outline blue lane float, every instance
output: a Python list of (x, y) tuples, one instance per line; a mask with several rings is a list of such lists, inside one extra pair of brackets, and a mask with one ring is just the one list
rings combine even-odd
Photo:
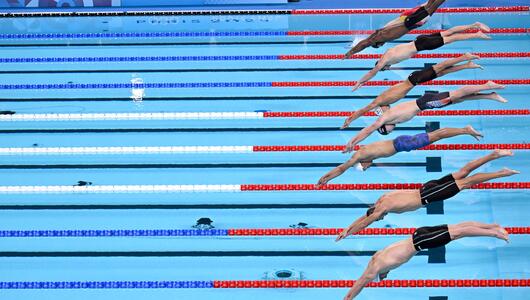
[(143, 289), (192, 288), (214, 288), (214, 281), (197, 281), (82, 281), (60, 282), (0, 282), (0, 289), (132, 289), (136, 288)]
[(288, 31), (247, 31), (243, 32), (239, 31), (222, 31), (220, 32), (145, 32), (135, 33), (131, 32), (99, 33), (43, 33), (21, 34), (0, 34), (0, 39), (6, 39), (10, 40), (15, 39), (90, 39), (113, 38), (175, 38), (190, 37), (194, 38), (197, 37), (244, 37), (257, 36), (262, 37), (275, 36), (288, 36)]
[(210, 229), (206, 230), (188, 229), (154, 229), (152, 230), (4, 230), (0, 231), (0, 237), (12, 238), (35, 237), (169, 237), (192, 236), (228, 236), (228, 229)]
[(122, 57), (47, 57), (25, 58), (0, 58), (0, 63), (72, 63), (95, 62), (149, 62), (194, 61), (243, 61), (266, 60), (280, 60), (280, 55), (237, 55), (235, 56), (144, 56)]
[(272, 82), (206, 82), (204, 83), (145, 83), (141, 84), (125, 83), (77, 83), (55, 84), (4, 84), (0, 85), (0, 90), (25, 90), (48, 89), (129, 89), (133, 88), (137, 89), (146, 88), (240, 88), (263, 87), (272, 87)]

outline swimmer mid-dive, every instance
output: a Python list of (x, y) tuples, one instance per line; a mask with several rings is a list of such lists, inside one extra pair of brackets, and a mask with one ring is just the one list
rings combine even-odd
[(322, 177), (321, 177), (316, 186), (317, 188), (325, 184), (332, 179), (338, 177), (348, 169), (354, 166), (359, 170), (363, 171), (370, 167), (374, 160), (380, 158), (389, 157), (399, 152), (407, 152), (424, 147), (442, 139), (448, 138), (461, 135), (469, 135), (478, 140), (483, 137), (481, 133), (477, 131), (469, 125), (463, 128), (443, 128), (427, 133), (421, 133), (413, 136), (405, 135), (399, 136), (392, 140), (380, 141), (361, 146), (349, 160), (333, 169)]
[(453, 225), (442, 225), (417, 228), (413, 234), (408, 238), (394, 243), (381, 250), (377, 251), (372, 257), (361, 277), (357, 280), (343, 300), (349, 300), (355, 298), (368, 283), (375, 281), (382, 280), (387, 277), (389, 272), (407, 262), (420, 251), (444, 246), (452, 241), (466, 237), (492, 237), (509, 242), (509, 236), (507, 231), (497, 224), (487, 224), (476, 222), (464, 222)]
[[(391, 65), (396, 64), (410, 58), (419, 52), (425, 50), (433, 50), (456, 41), (459, 41), (471, 39), (492, 39), (487, 35), (482, 32), (489, 32), (490, 28), (486, 25), (477, 21), (476, 23), (469, 25), (457, 26), (441, 32), (428, 35), (420, 35), (412, 42), (399, 45), (387, 50), (377, 62), (374, 68), (362, 77), (351, 90), (355, 91), (365, 83), (370, 80), (380, 71), (389, 69)], [(478, 29), (479, 31), (475, 33), (459, 33), (471, 29)]]
[(446, 1), (444, 0), (430, 0), (419, 7), (404, 12), (400, 17), (388, 23), (382, 28), (377, 30), (365, 39), (356, 44), (356, 45), (345, 54), (345, 58), (349, 58), (353, 55), (369, 47), (379, 48), (387, 42), (392, 41), (406, 34), (410, 31), (423, 25), (428, 17), (432, 16), (437, 9)]
[[(396, 124), (404, 123), (410, 120), (422, 111), (430, 109), (440, 108), (470, 100), (483, 100), (481, 99), (491, 100), (503, 103), (508, 101), (495, 92), (487, 93), (480, 93), (481, 91), (497, 89), (502, 89), (505, 87), (489, 80), (486, 84), (481, 85), (465, 86), (455, 91), (438, 93), (439, 92), (427, 92), (421, 97), (416, 100), (401, 103), (391, 108), (386, 109), (378, 119), (372, 124), (366, 127), (350, 140), (345, 148), (345, 152), (351, 152), (356, 145), (365, 139), (376, 130), (380, 132), (384, 131), (384, 134), (391, 132)], [(388, 128), (386, 125), (392, 125)]]
[[(427, 67), (419, 71), (416, 71), (410, 74), (407, 79), (389, 88), (377, 97), (368, 105), (353, 112), (345, 121), (341, 129), (347, 128), (352, 122), (363, 115), (367, 112), (374, 109), (379, 106), (384, 106), (392, 104), (406, 96), (416, 85), (427, 82), (434, 79), (445, 75), (451, 73), (466, 69), (470, 69), (481, 68), (481, 66), (470, 61), (479, 58), (478, 56), (467, 53), (459, 57), (446, 60), (432, 66)], [(467, 63), (459, 65), (455, 65), (464, 61), (468, 61)]]
[(357, 233), (375, 222), (381, 220), (389, 213), (401, 213), (416, 210), (431, 203), (446, 200), (456, 195), (461, 191), (469, 188), (474, 185), (494, 179), (514, 175), (520, 172), (505, 168), (496, 172), (484, 173), (479, 173), (469, 176), (469, 174), (481, 166), (493, 160), (507, 156), (513, 156), (512, 150), (494, 150), (492, 153), (467, 163), (464, 167), (457, 171), (447, 175), (437, 180), (432, 180), (422, 185), (421, 189), (411, 190), (398, 190), (389, 192), (384, 194), (377, 200), (375, 204), (368, 209), (366, 213), (341, 232), (335, 240), (339, 241), (350, 235)]

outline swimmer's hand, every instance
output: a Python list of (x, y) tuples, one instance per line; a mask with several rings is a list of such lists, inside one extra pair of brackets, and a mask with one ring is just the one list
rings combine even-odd
[(344, 153), (349, 153), (353, 151), (354, 151), (355, 147), (357, 143), (355, 139), (353, 138), (352, 138), (345, 147), (345, 149), (341, 152)]
[(348, 128), (351, 123), (354, 119), (354, 115), (352, 112), (352, 116), (351, 114), (344, 122), (340, 129), (344, 129)]
[(349, 300), (353, 299), (353, 295), (354, 291), (353, 289), (350, 289), (346, 296), (342, 299), (345, 300)]
[(319, 179), (318, 183), (315, 186), (315, 188), (319, 189), (320, 188), (327, 183), (330, 179), (328, 174), (325, 175)]
[(335, 240), (335, 242), (339, 242), (341, 240), (345, 238), (349, 235), (349, 232), (348, 232), (350, 228), (348, 228), (350, 227), (346, 228), (339, 234)]
[(353, 49), (355, 48), (350, 49), (345, 55), (344, 54), (343, 60), (346, 59), (350, 59), (353, 55)]
[(352, 89), (352, 92), (356, 91), (358, 89), (362, 86), (362, 83), (359, 82), (358, 81)]

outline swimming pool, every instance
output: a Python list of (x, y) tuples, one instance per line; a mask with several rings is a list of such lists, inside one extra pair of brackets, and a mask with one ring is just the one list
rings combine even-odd
[[(0, 110), (17, 112), (0, 116), (0, 270), (0, 287), (3, 299), (45, 297), (57, 299), (118, 298), (196, 299), (227, 298), (342, 299), (351, 280), (358, 278), (373, 252), (404, 237), (409, 228), (470, 220), (499, 224), (512, 229), (510, 245), (486, 238), (456, 240), (444, 249), (423, 252), (395, 271), (380, 286), (364, 290), (359, 299), (380, 299), (384, 297), (429, 299), (526, 299), (530, 271), (528, 215), (529, 162), (527, 94), (530, 90), (529, 62), (528, 7), (516, 7), (505, 11), (449, 9), (436, 14), (422, 30), (435, 30), (481, 21), (493, 27), (492, 41), (471, 40), (454, 43), (411, 59), (377, 75), (373, 83), (351, 94), (350, 86), (374, 65), (376, 55), (397, 44), (415, 38), (412, 34), (378, 49), (368, 49), (355, 59), (341, 61), (341, 56), (365, 31), (381, 27), (396, 14), (392, 11), (305, 11), (237, 12), (200, 15), (181, 11), (166, 15), (144, 13), (92, 16), (2, 16), (0, 88)], [(349, 158), (339, 148), (374, 117), (363, 117), (345, 131), (338, 130), (348, 112), (366, 104), (394, 82), (425, 66), (466, 52), (481, 53), (483, 70), (466, 70), (437, 79), (436, 84), (417, 86), (404, 100), (417, 99), (425, 90), (447, 91), (461, 85), (493, 80), (508, 85), (500, 94), (510, 101), (506, 105), (485, 101), (468, 102), (413, 119), (388, 136), (371, 135), (364, 143), (445, 127), (460, 127), (471, 124), (486, 136), (479, 144), (469, 137), (457, 137), (437, 143), (429, 149), (397, 154), (366, 172), (349, 171), (324, 190), (314, 190), (313, 184), (328, 170)], [(386, 190), (438, 178), (495, 148), (515, 149), (515, 156), (494, 161), (478, 169), (485, 172), (507, 167), (523, 172), (462, 193), (440, 205), (401, 215), (390, 215), (363, 234), (335, 244), (336, 229), (347, 226)]]

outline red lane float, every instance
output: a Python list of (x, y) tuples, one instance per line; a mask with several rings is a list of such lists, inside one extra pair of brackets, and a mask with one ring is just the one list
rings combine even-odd
[[(228, 229), (228, 236), (330, 236), (337, 235), (344, 229), (340, 228), (281, 228), (277, 229), (265, 228), (255, 228), (251, 229)], [(415, 230), (415, 228), (366, 228), (355, 234), (356, 235), (401, 235), (411, 235)], [(524, 234), (530, 234), (530, 227), (505, 227), (508, 233), (521, 235)]]
[[(421, 188), (422, 183), (372, 183), (368, 184), (327, 184), (320, 187), (316, 187), (315, 184), (242, 184), (239, 189), (243, 191), (316, 191), (320, 190), (324, 191), (335, 190), (339, 191), (360, 190), (400, 190), (417, 189)], [(488, 183), (483, 183), (472, 186), (471, 189), (530, 189), (530, 182), (486, 182)]]
[[(462, 116), (479, 115), (483, 116), (498, 115), (511, 116), (530, 115), (530, 109), (512, 109), (508, 110), (435, 110), (423, 111), (418, 114), (418, 116)], [(319, 117), (346, 117), (352, 114), (354, 111), (328, 111), (324, 112), (263, 112), (263, 118), (296, 118)], [(375, 112), (369, 112), (362, 115), (371, 117), (376, 116)]]
[[(344, 54), (317, 54), (315, 55), (279, 55), (279, 60), (333, 60), (344, 59)], [(474, 52), (472, 53), (479, 56), (482, 58), (526, 58), (530, 57), (530, 52)], [(461, 53), (439, 53), (427, 54), (421, 53), (413, 56), (413, 58), (420, 59), (450, 58), (458, 57), (462, 55)], [(383, 54), (355, 54), (349, 59), (379, 59)]]
[[(287, 31), (287, 36), (306, 36), (310, 35), (314, 36), (329, 35), (360, 35), (371, 34), (375, 32), (375, 30), (305, 30), (303, 31)], [(530, 28), (492, 28), (488, 34), (524, 34), (530, 32)], [(413, 30), (408, 33), (411, 34), (415, 34), (420, 35), (438, 33), (444, 31), (440, 29), (425, 29), (423, 30)], [(471, 33), (478, 32), (478, 30), (474, 29), (463, 31), (466, 33)]]
[[(419, 279), (403, 280), (385, 280), (378, 282), (367, 283), (366, 287), (377, 288), (391, 288), (395, 287), (410, 288), (427, 288), (431, 287), (440, 288), (476, 288), (499, 287), (526, 287), (530, 286), (530, 279)], [(356, 280), (214, 280), (214, 288), (341, 288), (352, 287)]]
[[(354, 86), (357, 81), (323, 81), (305, 82), (272, 82), (272, 87), (345, 87)], [(419, 84), (422, 85), (432, 85), (436, 86), (449, 85), (477, 85), (484, 84), (491, 80), (435, 80)], [(510, 85), (525, 85), (530, 84), (530, 79), (494, 79), (494, 81), (499, 84)], [(370, 81), (365, 83), (364, 86), (392, 86), (401, 82), (396, 80), (390, 80), (386, 81)]]
[[(306, 9), (292, 10), (291, 13), (297, 15), (307, 15), (330, 14), (390, 14), (401, 13), (408, 8), (388, 8), (386, 9), (323, 9), (319, 10), (315, 9)], [(524, 12), (529, 11), (529, 6), (510, 6), (508, 7), (458, 7), (440, 8), (436, 10), (436, 13), (492, 13), (515, 12)]]
[[(522, 143), (520, 144), (439, 144), (429, 145), (417, 150), (434, 150), (438, 151), (445, 150), (490, 150), (499, 149), (522, 150), (530, 150), (530, 144), (526, 143)], [(253, 146), (253, 152), (302, 152), (333, 151), (343, 151), (345, 147), (344, 145), (285, 145), (281, 146)], [(358, 144), (354, 150), (358, 150), (360, 146)]]

